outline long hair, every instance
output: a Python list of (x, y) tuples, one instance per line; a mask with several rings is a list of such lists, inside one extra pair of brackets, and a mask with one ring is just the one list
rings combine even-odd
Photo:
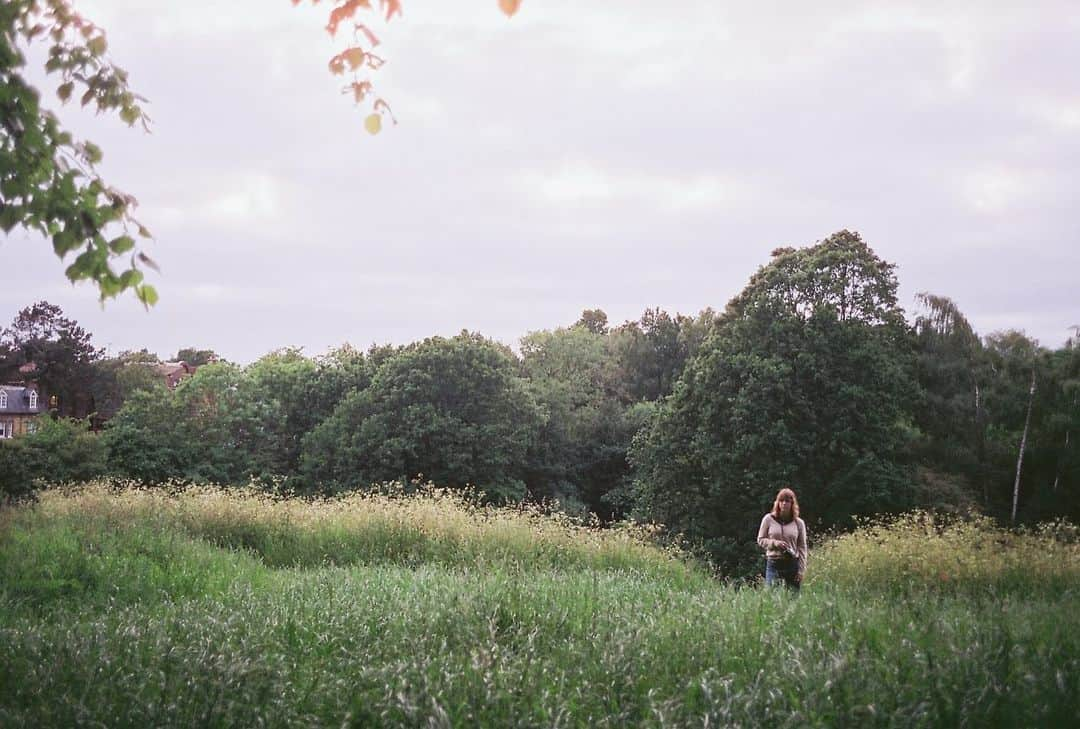
[(800, 517), (799, 507), (795, 492), (789, 488), (783, 488), (776, 495), (771, 513), (776, 520), (781, 520), (781, 510), (780, 503), (782, 498), (790, 498), (792, 503), (791, 514), (791, 522)]

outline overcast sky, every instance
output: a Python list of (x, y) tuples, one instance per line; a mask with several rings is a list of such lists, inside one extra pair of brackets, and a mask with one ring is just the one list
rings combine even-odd
[(0, 327), (37, 299), (57, 303), (112, 352), (146, 347), (166, 358), (185, 345), (211, 349), (243, 363), (281, 346), (301, 346), (312, 356), (340, 344), (399, 343), (470, 329), (512, 345), (527, 332), (572, 324), (584, 308), (603, 308), (613, 323), (638, 318), (648, 306), (692, 315), (705, 307), (722, 309), (777, 246), (807, 246), (843, 228), (858, 231), (881, 258), (897, 264), (902, 304), (910, 313), (919, 290), (954, 298), (980, 334), (1015, 327), (1056, 348), (1080, 320), (1080, 9), (1076, 0), (879, 2), (853, 1), (525, 0), (519, 15), (507, 20), (490, 0), (403, 0), (405, 14), (388, 23), (370, 18), (389, 63), (373, 79), (400, 122), (373, 138), (325, 63), (346, 41), (325, 34), (328, 5), (293, 7), (288, 0), (76, 1), (76, 8), (108, 31), (110, 57), (130, 72), (131, 86), (151, 100), (152, 134), (129, 129), (116, 119), (60, 109), (62, 120), (103, 148), (105, 179), (140, 198), (138, 216), (156, 235), (147, 250), (160, 264), (160, 303), (147, 312), (129, 295), (101, 307), (91, 285), (70, 286), (48, 244), (19, 230), (1, 241)]

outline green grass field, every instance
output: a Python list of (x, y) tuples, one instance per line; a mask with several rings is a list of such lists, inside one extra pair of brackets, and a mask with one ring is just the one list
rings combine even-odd
[(0, 510), (0, 726), (891, 726), (1074, 726), (1080, 716), (1080, 552), (1075, 533), (1055, 540), (1048, 531), (1009, 535), (982, 521), (944, 526), (917, 515), (887, 527), (874, 525), (815, 548), (802, 595), (723, 584), (679, 555), (649, 546), (648, 528), (601, 531), (537, 511), (488, 509), (446, 492), (305, 502), (208, 489), (175, 494), (95, 485), (76, 491), (45, 491), (38, 506)]

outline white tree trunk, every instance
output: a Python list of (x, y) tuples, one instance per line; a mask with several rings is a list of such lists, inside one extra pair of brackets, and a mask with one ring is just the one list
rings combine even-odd
[(1070, 431), (1067, 430), (1063, 451), (1063, 455), (1059, 462), (1058, 467), (1053, 486), (1053, 491), (1056, 492), (1059, 484), (1061, 469), (1061, 464), (1067, 456), (1068, 449), (1070, 441)]
[(1020, 444), (1014, 488), (1011, 520), (1015, 524), (1020, 486), (1022, 460), (1026, 446), (1034, 395), (1036, 388), (1036, 373), (1034, 364), (1033, 363), (1032, 379), (1029, 394), (1029, 400), (1025, 422), (1025, 426)]

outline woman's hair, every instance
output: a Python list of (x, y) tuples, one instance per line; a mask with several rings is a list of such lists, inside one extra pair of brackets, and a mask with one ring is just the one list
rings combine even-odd
[(780, 503), (782, 499), (790, 499), (792, 503), (791, 518), (793, 520), (799, 517), (799, 505), (795, 494), (793, 490), (789, 488), (783, 488), (776, 495), (771, 513), (774, 518), (778, 520), (781, 518), (781, 512)]

